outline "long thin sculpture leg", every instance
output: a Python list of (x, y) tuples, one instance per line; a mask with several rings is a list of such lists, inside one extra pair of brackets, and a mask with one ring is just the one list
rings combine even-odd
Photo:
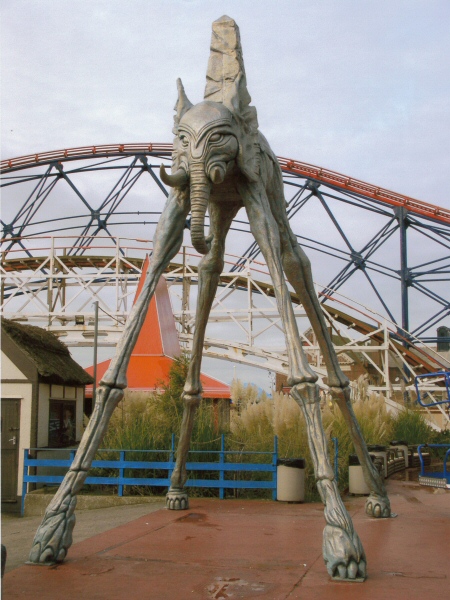
[(365, 510), (367, 515), (377, 518), (387, 518), (392, 516), (390, 502), (382, 476), (375, 467), (372, 461), (352, 406), (349, 387), (339, 390), (333, 390), (333, 396), (339, 407), (348, 426), (354, 447), (363, 471), (365, 482), (371, 492), (366, 501)]
[(284, 207), (284, 198), (282, 192), (282, 180), (281, 173), (278, 168), (274, 173), (274, 184), (269, 197), (275, 219), (277, 220), (281, 236), (283, 268), (288, 280), (298, 295), (313, 328), (326, 365), (328, 377), (328, 384), (347, 424), (359, 461), (361, 465), (366, 483), (371, 492), (366, 502), (366, 514), (375, 517), (390, 517), (391, 513), (390, 503), (383, 480), (373, 464), (368, 451), (351, 403), (351, 391), (348, 379), (342, 371), (339, 364), (314, 287), (310, 262), (291, 229)]
[(43, 519), (35, 535), (29, 558), (29, 563), (40, 564), (50, 564), (63, 561), (72, 542), (72, 533), (75, 523), (75, 510), (77, 499), (77, 494), (83, 486), (95, 454), (107, 429), (110, 418), (116, 406), (123, 396), (123, 391), (126, 386), (126, 372), (131, 354), (147, 311), (149, 303), (161, 275), (173, 256), (178, 252), (182, 242), (185, 219), (189, 209), (186, 193), (177, 191), (170, 195), (157, 228), (151, 264), (141, 293), (129, 317), (114, 358), (97, 391), (94, 410), (87, 428), (84, 433), (73, 462), (57, 492), (47, 508)]
[(382, 478), (372, 463), (367, 447), (352, 407), (349, 382), (339, 366), (318, 300), (314, 290), (310, 264), (309, 260), (296, 242), (294, 246), (290, 246), (284, 251), (283, 262), (284, 270), (289, 281), (298, 294), (307, 314), (317, 338), (319, 345), (327, 367), (328, 380), (333, 396), (343, 415), (349, 429), (353, 444), (363, 470), (365, 480), (371, 492), (366, 504), (366, 511), (370, 516), (379, 517), (390, 517), (391, 512), (389, 499)]
[(323, 533), (323, 554), (325, 563), (330, 576), (337, 579), (347, 579), (351, 580), (364, 579), (366, 575), (366, 557), (360, 540), (354, 529), (352, 521), (342, 501), (328, 457), (328, 446), (322, 423), (320, 404), (319, 389), (317, 385), (306, 384), (292, 386), (291, 395), (302, 409), (306, 422), (310, 452), (313, 462), (318, 491), (325, 506), (325, 519), (327, 524)]
[(328, 377), (328, 384), (349, 428), (350, 434), (364, 474), (365, 480), (371, 492), (366, 504), (366, 513), (375, 517), (387, 517), (391, 515), (390, 504), (382, 478), (374, 466), (371, 459), (352, 406), (350, 394), (350, 388), (348, 380), (340, 368), (325, 322), (313, 285), (310, 263), (303, 250), (296, 243), (294, 247), (285, 252), (283, 263), (285, 272), (290, 283), (298, 294), (307, 314), (317, 338), (323, 356), (327, 367)]
[(211, 203), (209, 207), (212, 239), (209, 252), (201, 261), (198, 269), (199, 279), (195, 327), (191, 360), (183, 393), (184, 409), (179, 441), (177, 448), (177, 456), (176, 465), (171, 478), (171, 485), (166, 497), (166, 507), (172, 510), (188, 509), (189, 504), (188, 495), (184, 487), (187, 479), (186, 465), (194, 422), (195, 412), (200, 403), (202, 396), (202, 391), (200, 375), (202, 355), (205, 332), (210, 312), (224, 264), (223, 259), (225, 247), (225, 238), (234, 217), (238, 209), (235, 205), (218, 205)]
[(319, 389), (315, 382), (317, 378), (308, 365), (303, 349), (283, 273), (281, 253), (280, 231), (273, 215), (264, 189), (259, 185), (243, 184), (240, 190), (248, 216), (252, 232), (266, 260), (273, 282), (279, 311), (284, 324), (288, 356), (290, 364), (288, 382), (291, 387), (291, 394), (304, 412), (308, 434), (308, 438), (318, 489), (325, 506), (324, 516), (327, 524), (323, 536), (323, 554), (327, 569), (331, 576), (337, 579), (354, 581), (366, 577), (366, 560), (364, 550), (340, 496), (328, 457), (327, 444), (321, 418)]

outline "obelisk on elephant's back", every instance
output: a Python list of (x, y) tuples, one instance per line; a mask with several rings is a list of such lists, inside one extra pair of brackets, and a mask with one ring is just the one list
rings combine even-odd
[(221, 103), (231, 111), (246, 135), (242, 142), (246, 147), (243, 153), (245, 157), (245, 164), (242, 170), (254, 173), (258, 170), (257, 155), (253, 150), (252, 146), (256, 146), (258, 142), (258, 128), (257, 111), (255, 107), (250, 105), (251, 97), (248, 91), (239, 28), (233, 19), (225, 15), (213, 22), (209, 61), (207, 69), (204, 99), (210, 101)]

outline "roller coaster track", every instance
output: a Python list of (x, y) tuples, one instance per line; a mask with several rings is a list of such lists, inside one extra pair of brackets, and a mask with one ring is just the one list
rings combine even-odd
[[(142, 270), (143, 258), (129, 257), (119, 265), (111, 256), (89, 255), (79, 256), (58, 256), (60, 273), (68, 273), (72, 270), (80, 270), (88, 268), (94, 268), (100, 272), (106, 268), (131, 272)], [(414, 346), (408, 347), (401, 344), (408, 340), (401, 338), (392, 328), (389, 332), (392, 342), (405, 358), (409, 367), (416, 369), (418, 373), (426, 373), (433, 370), (445, 368), (445, 363), (441, 362), (438, 354), (430, 351), (425, 347)], [(381, 328), (381, 320), (372, 325), (367, 320), (374, 320), (366, 313), (366, 320), (356, 317), (333, 305), (324, 303), (323, 309), (329, 318), (331, 314), (335, 323), (339, 323), (365, 337), (369, 337), (379, 345), (383, 343), (383, 332)], [(40, 270), (46, 261), (46, 257), (34, 257), (6, 260), (3, 265), (4, 273), (8, 274)], [(226, 287), (232, 284), (234, 290), (247, 291), (248, 287), (248, 274), (223, 272), (220, 277), (220, 287)], [(254, 280), (253, 285), (260, 290), (264, 290), (264, 295), (268, 298), (275, 298), (275, 293), (273, 285), (270, 281)], [(176, 262), (171, 262), (165, 272), (169, 281), (179, 279), (180, 274), (183, 270), (183, 264)], [(296, 306), (300, 305), (300, 298), (296, 292), (290, 291), (291, 302)], [(198, 270), (196, 265), (190, 265), (189, 272), (190, 278), (197, 277)], [(216, 340), (215, 347), (225, 343)], [(248, 346), (235, 344), (236, 347), (241, 346), (248, 350)], [(12, 318), (20, 318), (20, 314), (15, 314)], [(355, 313), (355, 306), (348, 307)], [(243, 319), (248, 320), (248, 314)]]
[[(288, 158), (278, 157), (279, 163), (284, 173), (291, 173), (313, 178), (318, 181), (332, 185), (339, 189), (359, 193), (386, 204), (397, 207), (402, 207), (411, 212), (443, 223), (450, 224), (450, 210), (415, 199), (362, 181), (331, 170)], [(86, 146), (26, 155), (1, 161), (0, 173), (4, 174), (19, 170), (62, 160), (77, 160), (95, 157), (114, 157), (130, 155), (151, 153), (162, 156), (170, 156), (174, 145), (165, 143), (114, 144), (93, 146)]]
[[(399, 335), (411, 333), (430, 343), (436, 340), (435, 327), (443, 324), (450, 312), (450, 209), (436, 206), (336, 172), (300, 161), (278, 157), (283, 174), (288, 218), (301, 225), (303, 234), (296, 236), (310, 257), (325, 257), (328, 281), (320, 293), (322, 302), (344, 286), (358, 279), (357, 293), (372, 294), (390, 321), (397, 323)], [(112, 241), (134, 226), (154, 227), (157, 223), (164, 198), (168, 193), (158, 175), (159, 163), (170, 161), (173, 146), (167, 143), (137, 143), (88, 146), (31, 154), (2, 161), (0, 167), (3, 192), (3, 236), (1, 247), (3, 261), (22, 253), (22, 261), (33, 261), (33, 254), (28, 247), (34, 236), (55, 235), (78, 231), (73, 247), (67, 251), (68, 255), (84, 254), (86, 250), (80, 240), (106, 233)], [(106, 196), (91, 194), (96, 188), (96, 181), (89, 180), (81, 189), (77, 178), (102, 173), (110, 178), (118, 174)], [(253, 261), (260, 253), (253, 239), (246, 250), (239, 248), (240, 259), (230, 267), (230, 273), (244, 270), (247, 259)], [(231, 228), (233, 234), (243, 240), (250, 234), (248, 222), (235, 220)], [(140, 185), (153, 186), (146, 205), (133, 193), (138, 180)], [(52, 200), (58, 203), (52, 213), (44, 209)], [(70, 208), (61, 210), (70, 194)], [(349, 210), (356, 211), (347, 222)], [(305, 227), (303, 215), (310, 219)], [(397, 235), (399, 244), (393, 247)], [(354, 222), (363, 224), (355, 228)]]
[[(93, 299), (100, 302), (99, 346), (113, 347), (117, 344), (126, 321), (145, 257), (152, 249), (152, 242), (143, 240), (117, 239), (115, 248), (107, 248), (107, 238), (84, 241), (85, 254), (68, 256), (67, 250), (72, 247), (72, 238), (34, 238), (33, 256), (12, 257), (14, 249), (1, 264), (2, 294), (2, 312), (5, 317), (43, 326), (58, 336), (70, 347), (92, 347), (94, 336)], [(239, 272), (231, 272), (229, 268), (239, 261), (239, 256), (225, 255), (225, 266), (210, 317), (210, 325), (205, 339), (204, 356), (264, 369), (281, 374), (287, 374), (287, 359), (273, 288), (265, 263), (247, 260), (245, 268)], [(444, 369), (449, 365), (438, 353), (415, 340), (401, 338), (394, 325), (372, 311), (338, 294), (326, 299), (322, 307), (333, 336), (336, 351), (345, 369), (361, 369), (370, 374), (369, 384), (372, 390), (385, 396), (387, 404), (396, 410), (404, 392), (414, 393), (414, 376)], [(187, 349), (191, 349), (195, 310), (191, 305), (196, 293), (199, 255), (186, 245), (166, 270), (165, 276), (168, 283), (181, 343)], [(291, 298), (306, 352), (324, 390), (325, 366), (312, 332), (305, 328), (305, 316), (298, 295), (291, 290)], [(431, 381), (426, 391), (438, 399), (442, 394), (441, 383)], [(445, 423), (449, 418), (439, 406), (438, 416)], [(430, 421), (436, 416), (429, 413)]]
[(310, 177), (318, 181), (332, 185), (339, 189), (346, 191), (351, 191), (362, 194), (373, 199), (392, 206), (398, 207), (402, 207), (412, 213), (430, 218), (439, 222), (450, 224), (450, 209), (440, 207), (400, 194), (327, 169), (302, 162), (284, 158), (277, 157), (283, 172), (299, 174), (305, 177)]

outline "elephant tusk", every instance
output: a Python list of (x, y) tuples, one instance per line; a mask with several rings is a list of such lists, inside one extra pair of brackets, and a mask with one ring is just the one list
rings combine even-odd
[(160, 177), (163, 182), (167, 185), (171, 187), (180, 187), (184, 185), (188, 182), (188, 176), (185, 170), (180, 167), (175, 173), (171, 174), (167, 173), (165, 169), (164, 164), (160, 164)]

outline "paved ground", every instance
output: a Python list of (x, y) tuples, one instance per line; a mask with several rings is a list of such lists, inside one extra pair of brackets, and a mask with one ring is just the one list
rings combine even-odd
[[(91, 515), (79, 515), (74, 544), (65, 563), (55, 567), (22, 566), (9, 571), (3, 579), (3, 599), (27, 598), (52, 600), (105, 599), (203, 600), (256, 598), (260, 599), (357, 600), (442, 600), (450, 597), (450, 572), (448, 543), (450, 532), (450, 492), (421, 487), (415, 483), (390, 480), (388, 484), (393, 510), (400, 515), (396, 519), (376, 520), (364, 516), (364, 498), (350, 499), (346, 504), (366, 551), (369, 575), (365, 583), (336, 583), (328, 577), (322, 560), (321, 539), (324, 524), (322, 506), (314, 504), (293, 505), (268, 501), (250, 501), (193, 499), (189, 510), (181, 513), (161, 509), (151, 513), (154, 506), (145, 505), (140, 516), (137, 506), (91, 511)], [(12, 520), (5, 521), (4, 537), (25, 544), (25, 557), (34, 533), (35, 518), (23, 524), (34, 531), (20, 534), (8, 529)], [(94, 525), (104, 532), (89, 530)]]
[[(109, 508), (77, 511), (77, 520), (74, 532), (74, 543), (78, 543), (123, 524), (133, 521), (142, 516), (163, 508), (165, 504), (163, 500), (161, 502), (149, 503), (127, 506), (118, 506)], [(21, 517), (17, 514), (1, 514), (2, 542), (7, 548), (8, 555), (5, 572), (8, 572), (24, 564), (27, 560), (35, 533), (43, 517)]]

